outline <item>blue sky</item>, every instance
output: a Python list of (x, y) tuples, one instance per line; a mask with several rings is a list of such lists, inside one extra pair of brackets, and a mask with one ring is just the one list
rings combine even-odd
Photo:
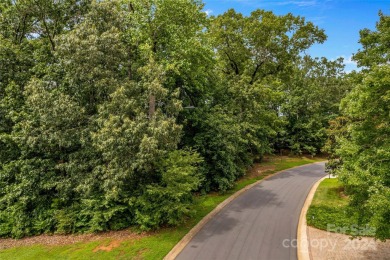
[(360, 47), (359, 41), (359, 30), (364, 28), (375, 29), (375, 24), (378, 19), (378, 11), (381, 10), (386, 14), (390, 14), (390, 0), (298, 0), (288, 1), (266, 0), (203, 0), (205, 4), (204, 10), (211, 15), (217, 15), (222, 13), (231, 8), (246, 15), (258, 8), (272, 11), (278, 15), (282, 15), (290, 12), (296, 15), (304, 16), (308, 20), (324, 29), (328, 37), (327, 41), (323, 44), (313, 46), (308, 52), (311, 56), (315, 56), (319, 57), (324, 56), (330, 59), (334, 59), (341, 56), (343, 57), (347, 72), (356, 69), (356, 65), (351, 59), (351, 55), (357, 51)]

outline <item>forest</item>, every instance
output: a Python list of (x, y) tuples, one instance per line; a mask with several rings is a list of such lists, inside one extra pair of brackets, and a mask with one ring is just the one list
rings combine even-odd
[(390, 17), (380, 12), (375, 31), (361, 28), (360, 35), (361, 48), (353, 57), (361, 70), (346, 74), (342, 58), (334, 60), (312, 57), (306, 54), (310, 46), (327, 41), (325, 31), (303, 17), (291, 14), (281, 15), (259, 9), (246, 16), (231, 9), (219, 16), (207, 16), (200, 0), (5, 0), (0, 2), (0, 236), (17, 238), (45, 233), (73, 233), (117, 230), (136, 225), (142, 230), (154, 230), (160, 227), (177, 225), (192, 214), (192, 198), (213, 191), (224, 192), (233, 187), (235, 183), (255, 161), (261, 161), (264, 155), (286, 153), (314, 155), (320, 153), (329, 153), (328, 171), (339, 175), (352, 199), (351, 206), (361, 223), (376, 226), (378, 239), (390, 236)]

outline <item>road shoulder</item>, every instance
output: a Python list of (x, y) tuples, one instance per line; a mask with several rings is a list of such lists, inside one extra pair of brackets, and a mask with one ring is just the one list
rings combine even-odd
[(322, 181), (329, 177), (326, 176), (313, 185), (313, 186), (307, 197), (301, 212), (298, 227), (297, 237), (298, 237), (297, 245), (298, 245), (297, 251), (298, 259), (303, 260), (315, 259), (316, 260), (339, 259), (349, 259), (353, 260), (358, 259), (389, 259), (390, 253), (390, 241), (381, 242), (371, 237), (364, 237), (353, 239), (352, 240), (350, 235), (335, 233), (322, 230), (313, 227), (307, 226), (306, 217), (307, 212), (311, 204), (318, 187)]
[(307, 225), (306, 216), (308, 209), (309, 208), (314, 197), (314, 195), (319, 185), (324, 179), (328, 178), (327, 175), (316, 182), (312, 187), (305, 201), (303, 208), (302, 208), (298, 224), (297, 237), (297, 252), (298, 260), (307, 260), (311, 259), (310, 254), (309, 242), (307, 234)]

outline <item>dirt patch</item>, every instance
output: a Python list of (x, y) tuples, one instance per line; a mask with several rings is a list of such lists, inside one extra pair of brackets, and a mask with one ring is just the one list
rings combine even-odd
[(118, 247), (122, 241), (129, 240), (134, 240), (151, 235), (148, 233), (141, 233), (139, 234), (134, 232), (129, 229), (125, 229), (127, 230), (103, 232), (94, 234), (65, 235), (41, 235), (32, 237), (28, 237), (20, 239), (0, 239), (0, 250), (19, 246), (42, 245), (55, 246), (73, 244), (81, 242), (90, 242), (109, 239), (112, 239), (113, 241), (107, 248), (111, 247), (114, 248), (119, 243)]
[(245, 178), (254, 178), (262, 176), (266, 176), (268, 172), (269, 173), (275, 170), (275, 166), (271, 165), (268, 165), (254, 164), (252, 168), (248, 170), (246, 176), (245, 174)]
[(339, 187), (337, 191), (340, 198), (348, 198), (348, 197), (345, 193), (345, 188), (343, 187)]
[(111, 250), (120, 246), (121, 245), (121, 241), (117, 240), (113, 240), (115, 241), (111, 241), (109, 245), (106, 246), (102, 245), (99, 246), (94, 249), (93, 252), (102, 251), (110, 252)]

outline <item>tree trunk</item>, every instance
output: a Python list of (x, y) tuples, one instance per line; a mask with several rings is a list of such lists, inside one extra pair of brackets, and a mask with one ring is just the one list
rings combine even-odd
[(156, 104), (156, 100), (155, 95), (151, 94), (150, 93), (149, 100), (149, 119), (150, 119), (154, 116)]

